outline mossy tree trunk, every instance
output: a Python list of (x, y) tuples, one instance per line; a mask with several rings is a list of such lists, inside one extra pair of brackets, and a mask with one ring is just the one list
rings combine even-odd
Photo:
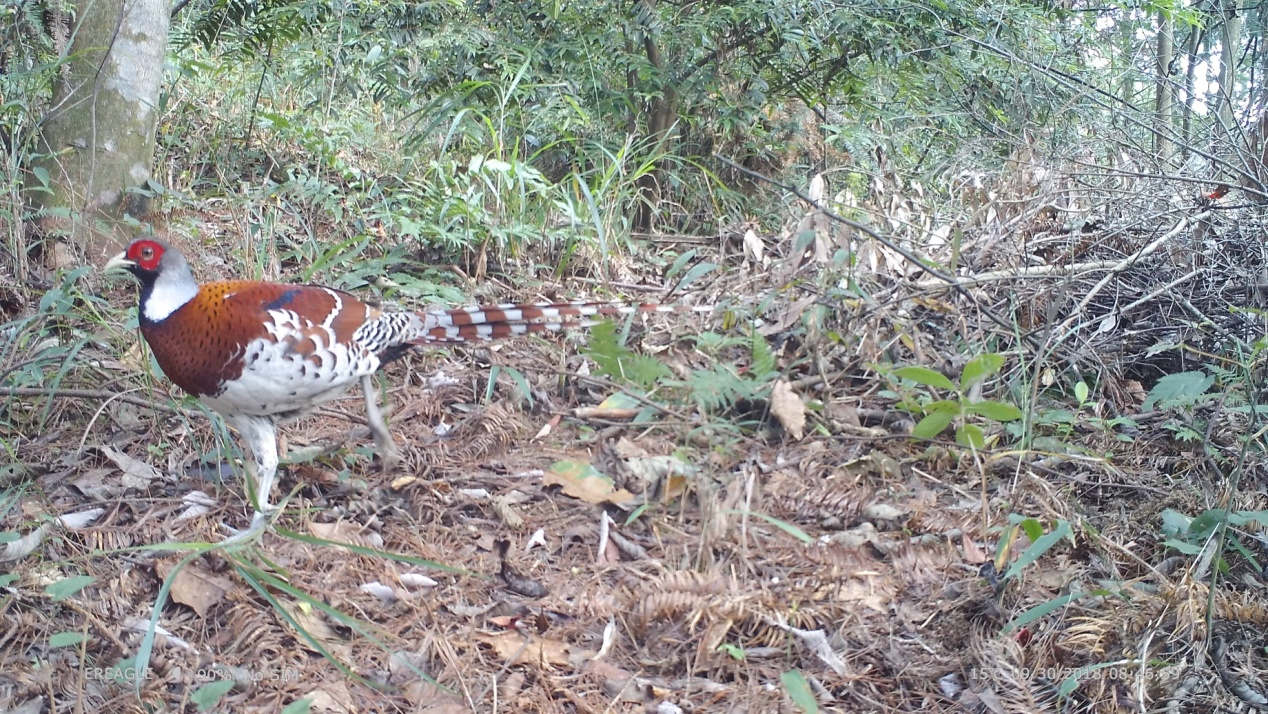
[(147, 202), (127, 189), (144, 186), (150, 178), (158, 115), (158, 103), (168, 39), (170, 0), (75, 0), (75, 16), (69, 20), (69, 46), (62, 50), (66, 60), (56, 85), (51, 111), (42, 128), (40, 145), (26, 184), (37, 232), (46, 242), (45, 258), (63, 264), (67, 255), (56, 248), (54, 239), (68, 239), (86, 259), (95, 261), (112, 252), (129, 236), (128, 219), (148, 212)]

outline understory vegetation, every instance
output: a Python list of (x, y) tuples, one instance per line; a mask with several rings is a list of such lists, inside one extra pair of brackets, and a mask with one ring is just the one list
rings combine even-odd
[(153, 209), (129, 220), (182, 248), (202, 281), (237, 278), (326, 285), (401, 308), (576, 300), (673, 303), (678, 310), (600, 323), (580, 333), (415, 352), (379, 375), (406, 467), (380, 474), (357, 395), (285, 428), (284, 516), (258, 546), (216, 548), (222, 522), (241, 525), (243, 454), (218, 417), (168, 383), (137, 336), (136, 291), (29, 228), (58, 209), (33, 209), (29, 195), (49, 189), (34, 148), (65, 53), (48, 20), (72, 6), (21, 2), (0, 12), (0, 226), (0, 711), (36, 701), (59, 712), (82, 700), (104, 711), (738, 712), (1231, 710), (1264, 704), (1266, 468), (1262, 392), (1265, 348), (1264, 17), (1200, 5), (740, 0), (723, 3), (372, 2), (196, 0), (174, 7), (151, 181), (132, 190)]

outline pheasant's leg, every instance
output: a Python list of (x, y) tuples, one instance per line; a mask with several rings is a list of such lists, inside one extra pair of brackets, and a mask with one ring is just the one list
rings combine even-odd
[(379, 454), (382, 471), (387, 472), (395, 470), (401, 461), (400, 453), (384, 421), (378, 402), (378, 391), (375, 387), (372, 375), (364, 375), (362, 379), (362, 387), (364, 395), (368, 423), (376, 444), (376, 448)]
[(251, 525), (245, 530), (239, 532), (224, 542), (229, 543), (245, 541), (262, 533), (267, 525), (270, 516), (277, 509), (270, 505), (269, 499), (279, 463), (277, 443), (276, 427), (270, 419), (254, 416), (245, 416), (231, 420), (231, 424), (238, 430), (252, 455), (255, 468), (255, 511)]

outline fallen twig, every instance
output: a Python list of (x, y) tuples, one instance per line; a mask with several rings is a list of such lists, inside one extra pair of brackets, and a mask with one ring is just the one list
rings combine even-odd
[(18, 397), (37, 397), (41, 396), (77, 399), (89, 399), (108, 400), (113, 399), (131, 404), (135, 406), (146, 407), (172, 414), (186, 415), (188, 410), (159, 403), (144, 398), (103, 390), (77, 389), (60, 389), (37, 387), (0, 387), (0, 395)]

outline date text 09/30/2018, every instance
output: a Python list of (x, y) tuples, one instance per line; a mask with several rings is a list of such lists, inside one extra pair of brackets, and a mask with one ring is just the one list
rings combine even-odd
[[(193, 672), (195, 682), (209, 682), (218, 680), (241, 679), (247, 677), (256, 682), (268, 681), (283, 682), (299, 681), (300, 677), (299, 670), (292, 668), (273, 668), (257, 670), (241, 669), (236, 671), (221, 667), (199, 668)], [(87, 679), (102, 681), (110, 680), (117, 681), (131, 681), (137, 677), (139, 670), (135, 667), (106, 667), (104, 668), (86, 668), (85, 673)]]
[[(1108, 679), (1124, 681), (1133, 681), (1140, 677), (1157, 680), (1169, 680), (1177, 677), (1183, 672), (1183, 665), (1171, 665), (1159, 667), (1153, 666), (1112, 665), (1108, 666), (1018, 668), (1000, 669), (1000, 673), (1008, 672), (1009, 676), (1025, 680), (1040, 679), (1057, 682), (1064, 681), (1072, 677), (1077, 680), (1092, 679)], [(975, 680), (988, 678), (992, 673), (990, 668), (974, 667), (969, 670), (970, 677)]]

